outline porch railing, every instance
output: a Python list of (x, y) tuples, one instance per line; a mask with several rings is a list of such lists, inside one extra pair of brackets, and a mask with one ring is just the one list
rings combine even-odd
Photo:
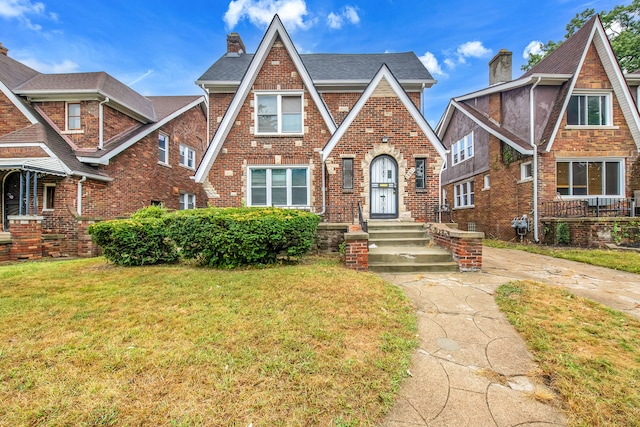
[(364, 218), (362, 207), (361, 203), (359, 201), (357, 205), (358, 211), (358, 218), (359, 224), (363, 232), (368, 232), (368, 223)]
[(425, 214), (426, 222), (429, 222), (429, 218), (433, 218), (433, 222), (439, 223), (443, 222), (447, 222), (454, 223), (453, 214), (451, 205), (445, 201), (444, 204), (435, 205), (431, 205), (427, 203), (425, 206)]
[(637, 199), (631, 198), (603, 197), (566, 200), (557, 200), (541, 202), (541, 207), (540, 216), (545, 217), (631, 217), (640, 216), (640, 207)]

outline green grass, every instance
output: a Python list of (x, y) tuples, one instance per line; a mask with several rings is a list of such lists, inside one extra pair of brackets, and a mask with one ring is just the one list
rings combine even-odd
[(399, 289), (371, 274), (355, 273), (326, 260), (309, 260), (302, 265), (239, 271), (222, 271), (181, 266), (127, 268), (114, 266), (99, 259), (17, 264), (0, 267), (0, 425), (58, 426), (160, 425), (173, 426), (219, 425), (257, 426), (322, 425), (376, 425), (390, 407), (408, 365), (412, 349), (417, 345), (415, 318), (410, 303)]
[(625, 251), (594, 249), (584, 249), (553, 247), (533, 244), (519, 244), (490, 239), (486, 239), (482, 243), (489, 247), (513, 249), (575, 261), (581, 262), (589, 264), (633, 273), (640, 274), (640, 253), (632, 251)]
[(496, 299), (500, 308), (505, 312), (509, 320), (523, 337), (546, 377), (551, 379), (551, 385), (559, 394), (568, 418), (568, 426), (640, 426), (640, 321), (589, 300), (577, 297), (560, 288), (527, 281), (509, 283), (498, 288)]

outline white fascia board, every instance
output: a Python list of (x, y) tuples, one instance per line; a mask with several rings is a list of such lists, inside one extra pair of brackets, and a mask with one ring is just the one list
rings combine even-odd
[(531, 148), (530, 150), (524, 149), (518, 144), (513, 141), (494, 129), (488, 126), (482, 122), (477, 120), (474, 116), (467, 112), (464, 108), (458, 107), (458, 103), (454, 102), (456, 109), (469, 118), (475, 123), (483, 129), (494, 136), (508, 144), (511, 147), (520, 153), (526, 155), (533, 155), (533, 151)]
[(12, 102), (31, 124), (37, 124), (38, 122), (37, 118), (28, 110), (17, 96), (17, 95), (12, 92), (1, 80), (0, 82), (0, 91)]
[(128, 148), (140, 140), (182, 114), (201, 103), (205, 102), (204, 96), (200, 96), (200, 97), (166, 117), (151, 126), (143, 132), (134, 136), (116, 148), (108, 152), (104, 156), (98, 157), (89, 157), (77, 156), (78, 160), (84, 163), (88, 163), (104, 165), (108, 165), (110, 159), (121, 153)]
[(448, 127), (448, 126), (453, 114), (453, 100), (450, 100), (444, 113), (437, 124), (435, 130), (436, 135), (441, 139), (444, 135), (444, 133)]
[(424, 133), (443, 159), (446, 159), (446, 152), (442, 144), (429, 125), (424, 117), (402, 88), (387, 66), (383, 65), (374, 77), (362, 95), (340, 125), (336, 132), (332, 136), (321, 152), (322, 161), (325, 162), (335, 147), (362, 109), (382, 80), (384, 78), (407, 109), (416, 123)]
[(310, 76), (285, 29), (279, 17), (275, 15), (248, 67), (238, 89), (231, 102), (194, 176), (196, 182), (202, 183), (208, 174), (243, 104), (250, 91), (259, 72), (278, 35), (279, 35), (288, 53), (300, 75), (307, 90), (321, 114), (331, 135), (336, 131), (336, 125), (326, 105), (317, 90)]

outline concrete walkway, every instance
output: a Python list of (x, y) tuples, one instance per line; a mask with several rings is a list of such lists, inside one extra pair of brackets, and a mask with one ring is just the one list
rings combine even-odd
[(565, 416), (545, 398), (554, 395), (540, 380), (539, 371), (523, 341), (496, 306), (494, 294), (497, 287), (511, 280), (528, 279), (565, 287), (575, 294), (596, 300), (608, 306), (640, 317), (640, 276), (519, 251), (484, 247), (483, 252), (483, 271), (478, 273), (382, 274), (383, 278), (401, 287), (417, 308), (419, 348), (413, 355), (410, 371), (411, 376), (401, 386), (399, 398), (383, 424), (387, 427), (436, 426), (494, 426), (498, 427), (517, 426), (537, 427), (566, 425)]

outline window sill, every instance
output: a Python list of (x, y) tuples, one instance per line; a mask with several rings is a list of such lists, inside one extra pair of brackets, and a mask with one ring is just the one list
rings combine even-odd
[(296, 138), (304, 137), (304, 133), (274, 133), (262, 134), (255, 133), (254, 136), (257, 137), (279, 137), (277, 138), (286, 137), (298, 137)]
[(80, 134), (84, 134), (84, 129), (79, 129), (75, 130), (69, 130), (61, 131), (61, 134), (66, 135)]
[(342, 192), (344, 194), (352, 194), (354, 193), (354, 189), (344, 189), (343, 187)]
[(195, 167), (188, 166), (183, 164), (179, 164), (180, 167), (190, 170), (194, 171), (196, 170)]
[(529, 182), (532, 182), (533, 180), (533, 178), (531, 177), (527, 178), (525, 178), (517, 181), (517, 185), (518, 184)]
[(490, 189), (490, 187), (485, 187), (480, 190), (482, 191), (489, 191)]
[(462, 206), (454, 207), (453, 210), (460, 210), (471, 209), (475, 208), (475, 205), (470, 205), (466, 206)]
[(171, 166), (167, 163), (159, 161), (158, 160), (157, 164), (164, 167), (171, 168)]
[(566, 124), (565, 129), (570, 130), (618, 130), (620, 126), (604, 125), (567, 125)]

